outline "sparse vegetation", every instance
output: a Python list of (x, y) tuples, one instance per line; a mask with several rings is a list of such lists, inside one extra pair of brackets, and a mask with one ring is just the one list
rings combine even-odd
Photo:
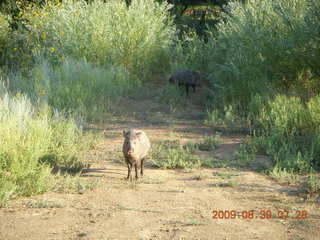
[(219, 182), (210, 184), (211, 187), (235, 187), (237, 186), (237, 182), (235, 181), (230, 181), (226, 182)]
[(28, 200), (23, 203), (24, 206), (31, 208), (63, 208), (65, 206), (61, 201), (53, 200)]
[(193, 177), (192, 175), (191, 180), (195, 180), (200, 181), (208, 178), (210, 177), (206, 174), (199, 174), (194, 176)]
[(197, 156), (192, 154), (189, 149), (184, 149), (180, 147), (176, 148), (171, 148), (161, 144), (158, 144), (152, 148), (151, 159), (151, 161), (152, 165), (157, 167), (164, 168), (181, 168), (185, 169), (194, 168), (199, 168), (201, 165), (201, 159)]
[(231, 179), (234, 174), (227, 173), (223, 172), (213, 172), (213, 175), (216, 176), (220, 177), (224, 179)]
[(164, 104), (168, 105), (169, 109), (171, 112), (175, 112), (179, 106), (180, 108), (183, 103), (183, 97), (184, 97), (181, 93), (179, 86), (173, 85), (171, 85), (167, 83), (163, 89), (163, 90), (161, 93), (161, 100)]
[(311, 174), (308, 178), (306, 184), (306, 188), (308, 193), (311, 194), (316, 193), (320, 194), (320, 176), (313, 174)]
[(188, 150), (192, 152), (199, 150), (202, 151), (212, 151), (216, 149), (221, 143), (221, 140), (220, 135), (216, 134), (217, 135), (213, 136), (206, 137), (202, 140), (198, 142), (189, 142), (184, 145), (183, 148)]
[(221, 143), (220, 135), (216, 135), (214, 136), (206, 137), (203, 141), (198, 144), (198, 146), (199, 150), (204, 151), (211, 151), (216, 149)]
[(86, 191), (95, 189), (98, 185), (98, 181), (90, 181), (86, 179), (82, 178), (79, 174), (75, 176), (66, 175), (64, 176), (58, 176), (51, 187), (51, 190), (58, 193), (78, 193), (80, 194), (85, 192)]

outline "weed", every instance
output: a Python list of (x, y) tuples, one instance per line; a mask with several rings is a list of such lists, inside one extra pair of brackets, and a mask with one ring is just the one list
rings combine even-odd
[(98, 185), (98, 183), (97, 182), (89, 181), (88, 179), (84, 179), (79, 176), (81, 175), (71, 176), (67, 175), (63, 176), (62, 175), (58, 175), (57, 174), (56, 179), (52, 185), (51, 190), (55, 192), (64, 193), (78, 193), (80, 194), (87, 190), (91, 190), (95, 189)]
[(183, 146), (184, 149), (193, 153), (194, 152), (199, 150), (202, 151), (212, 151), (214, 150), (221, 144), (222, 140), (220, 139), (220, 135), (216, 134), (218, 135), (213, 136), (209, 136), (198, 142), (188, 142), (185, 144)]
[(172, 147), (171, 145), (161, 144), (154, 145), (156, 144), (154, 144), (151, 151), (151, 164), (154, 166), (162, 168), (181, 168), (185, 169), (192, 168), (198, 168), (201, 166), (201, 162), (200, 158), (194, 155), (187, 149), (183, 149), (181, 146), (177, 147)]
[(203, 180), (208, 178), (210, 177), (206, 174), (198, 174), (200, 175), (193, 176), (192, 175), (191, 180), (197, 180), (198, 181)]
[(30, 208), (62, 208), (66, 205), (58, 201), (48, 200), (29, 200), (23, 203), (23, 205)]
[(87, 144), (83, 133), (77, 128), (72, 119), (59, 116), (54, 116), (46, 105), (34, 106), (27, 97), (20, 94), (15, 97), (5, 93), (0, 96), (0, 142), (2, 146), (0, 153), (0, 201), (2, 206), (9, 199), (18, 196), (28, 196), (45, 192), (50, 189), (53, 181), (53, 177), (51, 173), (52, 168), (57, 165), (69, 169), (80, 170), (83, 166), (78, 157), (78, 152), (84, 148)]
[(236, 176), (233, 174), (222, 172), (214, 172), (212, 173), (215, 177), (216, 176), (220, 177), (224, 179), (229, 179), (233, 176)]
[(207, 168), (218, 168), (227, 167), (229, 163), (227, 161), (223, 161), (216, 159), (201, 159), (201, 166)]
[(318, 175), (312, 174), (308, 177), (306, 184), (306, 188), (307, 192), (311, 194), (312, 193), (320, 193), (320, 177)]
[(235, 181), (230, 181), (226, 182), (221, 182), (210, 184), (211, 187), (235, 187), (237, 186), (237, 182)]
[(167, 84), (163, 89), (161, 95), (161, 101), (168, 106), (170, 111), (173, 112), (175, 112), (179, 106), (183, 103), (183, 96), (181, 93), (181, 89), (179, 89), (179, 87), (175, 85)]
[(187, 142), (187, 143), (183, 145), (183, 149), (187, 150), (185, 151), (190, 151), (191, 153), (195, 153), (194, 152), (199, 150), (199, 144), (194, 142)]
[(275, 179), (282, 179), (286, 178), (288, 179), (292, 179), (296, 178), (296, 176), (291, 169), (291, 171), (290, 171), (281, 168), (276, 166), (277, 167), (274, 167), (271, 171), (270, 169), (269, 175)]
[(199, 150), (204, 151), (211, 151), (216, 149), (221, 143), (220, 135), (216, 135), (214, 136), (207, 137), (202, 141), (198, 144), (198, 146)]

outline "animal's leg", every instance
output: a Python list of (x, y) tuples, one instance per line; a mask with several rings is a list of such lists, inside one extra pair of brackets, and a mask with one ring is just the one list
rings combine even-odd
[(144, 162), (144, 158), (142, 158), (141, 161), (141, 166), (140, 175), (143, 176), (143, 172)]
[(135, 163), (134, 167), (135, 165), (135, 178), (138, 179), (138, 173), (137, 164)]
[(127, 179), (131, 178), (129, 179), (132, 180), (131, 171), (131, 164), (127, 163), (128, 171)]
[(194, 94), (196, 91), (196, 85), (193, 84), (192, 86)]
[(182, 89), (184, 84), (182, 83), (178, 83), (179, 89), (180, 94), (183, 95), (183, 89)]
[(186, 84), (185, 86), (186, 90), (186, 94), (188, 97), (189, 91), (189, 84)]

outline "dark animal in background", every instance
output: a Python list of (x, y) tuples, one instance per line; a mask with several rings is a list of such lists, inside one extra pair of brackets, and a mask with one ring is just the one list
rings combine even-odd
[(200, 82), (201, 76), (199, 72), (187, 70), (180, 70), (171, 75), (169, 82), (173, 84), (177, 84), (180, 86), (185, 86), (186, 94), (188, 97), (189, 93), (189, 89), (190, 85), (193, 89), (193, 93), (194, 92), (196, 91), (196, 87), (200, 87)]
[(141, 168), (140, 173), (142, 177), (143, 175), (143, 165), (146, 157), (150, 148), (150, 142), (145, 132), (144, 131), (131, 129), (127, 131), (123, 131), (123, 135), (125, 139), (123, 145), (123, 152), (125, 160), (126, 163), (128, 168), (128, 172), (127, 179), (128, 179), (132, 180), (132, 176), (131, 171), (133, 166), (135, 169), (135, 178), (138, 179), (138, 167), (140, 167)]

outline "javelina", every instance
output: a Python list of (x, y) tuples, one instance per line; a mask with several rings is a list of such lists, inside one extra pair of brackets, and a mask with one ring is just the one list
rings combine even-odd
[(201, 77), (199, 72), (187, 70), (180, 70), (172, 74), (172, 75), (169, 80), (170, 83), (177, 84), (180, 86), (181, 86), (185, 85), (186, 93), (187, 97), (189, 93), (189, 86), (192, 86), (194, 92), (196, 91), (196, 87), (199, 87), (200, 85), (200, 79)]
[(127, 179), (133, 180), (132, 179), (131, 170), (134, 165), (135, 168), (135, 177), (137, 180), (138, 176), (137, 169), (140, 165), (141, 169), (140, 173), (142, 177), (143, 175), (143, 164), (148, 152), (150, 148), (150, 141), (144, 131), (131, 129), (127, 131), (123, 131), (123, 135), (125, 139), (123, 145), (123, 152), (128, 169), (128, 174)]

